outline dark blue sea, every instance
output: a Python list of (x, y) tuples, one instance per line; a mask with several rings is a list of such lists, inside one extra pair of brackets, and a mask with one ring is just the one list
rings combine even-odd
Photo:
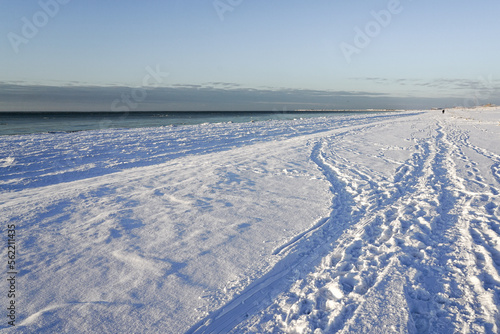
[(94, 112), (32, 112), (0, 113), (0, 135), (8, 135), (57, 132), (70, 132), (101, 129), (118, 128), (132, 128), (149, 127), (189, 125), (207, 123), (236, 122), (234, 123), (270, 120), (283, 120), (327, 116), (334, 116), (365, 113), (368, 111), (290, 111), (286, 112), (130, 112), (126, 113)]

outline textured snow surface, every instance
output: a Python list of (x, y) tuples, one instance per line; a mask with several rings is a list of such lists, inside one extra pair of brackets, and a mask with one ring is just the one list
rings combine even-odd
[[(4, 232), (9, 224), (16, 224), (17, 261), (16, 328), (9, 327), (5, 316), (0, 325), (1, 332), (40, 333), (450, 333), (499, 333), (500, 325), (500, 108), (481, 108), (470, 110), (426, 111), (236, 124), (207, 124), (190, 126), (11, 136), (0, 137), (0, 219)], [(7, 280), (1, 279), (0, 291), (8, 291)]]

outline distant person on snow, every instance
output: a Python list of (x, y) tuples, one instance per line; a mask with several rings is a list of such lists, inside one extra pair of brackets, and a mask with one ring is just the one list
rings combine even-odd
[(443, 115), (445, 113), (445, 109), (443, 109), (442, 111)]

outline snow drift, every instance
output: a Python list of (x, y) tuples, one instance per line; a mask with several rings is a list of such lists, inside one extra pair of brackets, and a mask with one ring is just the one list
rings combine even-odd
[[(233, 124), (207, 124), (192, 126), (10, 136), (0, 138), (0, 215), (3, 227), (16, 224), (17, 270), (16, 327), (9, 326), (5, 317), (0, 326), (6, 332), (212, 333), (222, 332), (279, 333), (400, 333), (494, 333), (500, 331), (500, 109), (488, 108), (470, 110), (426, 111)], [(8, 291), (7, 281), (3, 278), (0, 288)]]

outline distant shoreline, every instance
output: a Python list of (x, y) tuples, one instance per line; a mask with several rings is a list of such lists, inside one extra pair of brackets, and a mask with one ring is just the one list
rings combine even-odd
[[(384, 112), (405, 111), (409, 111), (409, 109), (337, 109), (297, 109), (294, 111), (301, 112), (355, 112), (359, 111), (368, 112)], [(419, 109), (414, 109), (417, 110)]]
[(292, 110), (288, 111), (254, 111), (250, 112), (234, 111), (230, 112), (226, 111), (168, 112), (142, 112), (138, 111), (130, 112), (23, 112), (0, 112), (0, 135), (10, 135), (40, 133), (69, 132), (115, 128), (130, 128), (147, 127), (193, 125), (207, 123), (240, 123), (273, 120), (289, 120), (316, 117), (334, 117), (338, 116), (383, 113), (379, 111), (354, 110), (350, 111), (339, 110), (331, 111), (301, 111)]
[[(69, 115), (81, 114), (90, 115), (94, 114), (99, 115), (143, 115), (166, 114), (281, 114), (304, 113), (340, 113), (363, 112), (396, 112), (413, 111), (409, 109), (295, 109), (293, 110), (276, 110), (264, 111), (260, 110), (254, 111), (195, 111), (131, 111), (127, 112), (119, 111), (0, 111), (0, 117), (4, 115), (18, 115), (22, 114), (31, 115), (60, 115), (64, 114)], [(416, 111), (421, 109), (415, 109)]]

